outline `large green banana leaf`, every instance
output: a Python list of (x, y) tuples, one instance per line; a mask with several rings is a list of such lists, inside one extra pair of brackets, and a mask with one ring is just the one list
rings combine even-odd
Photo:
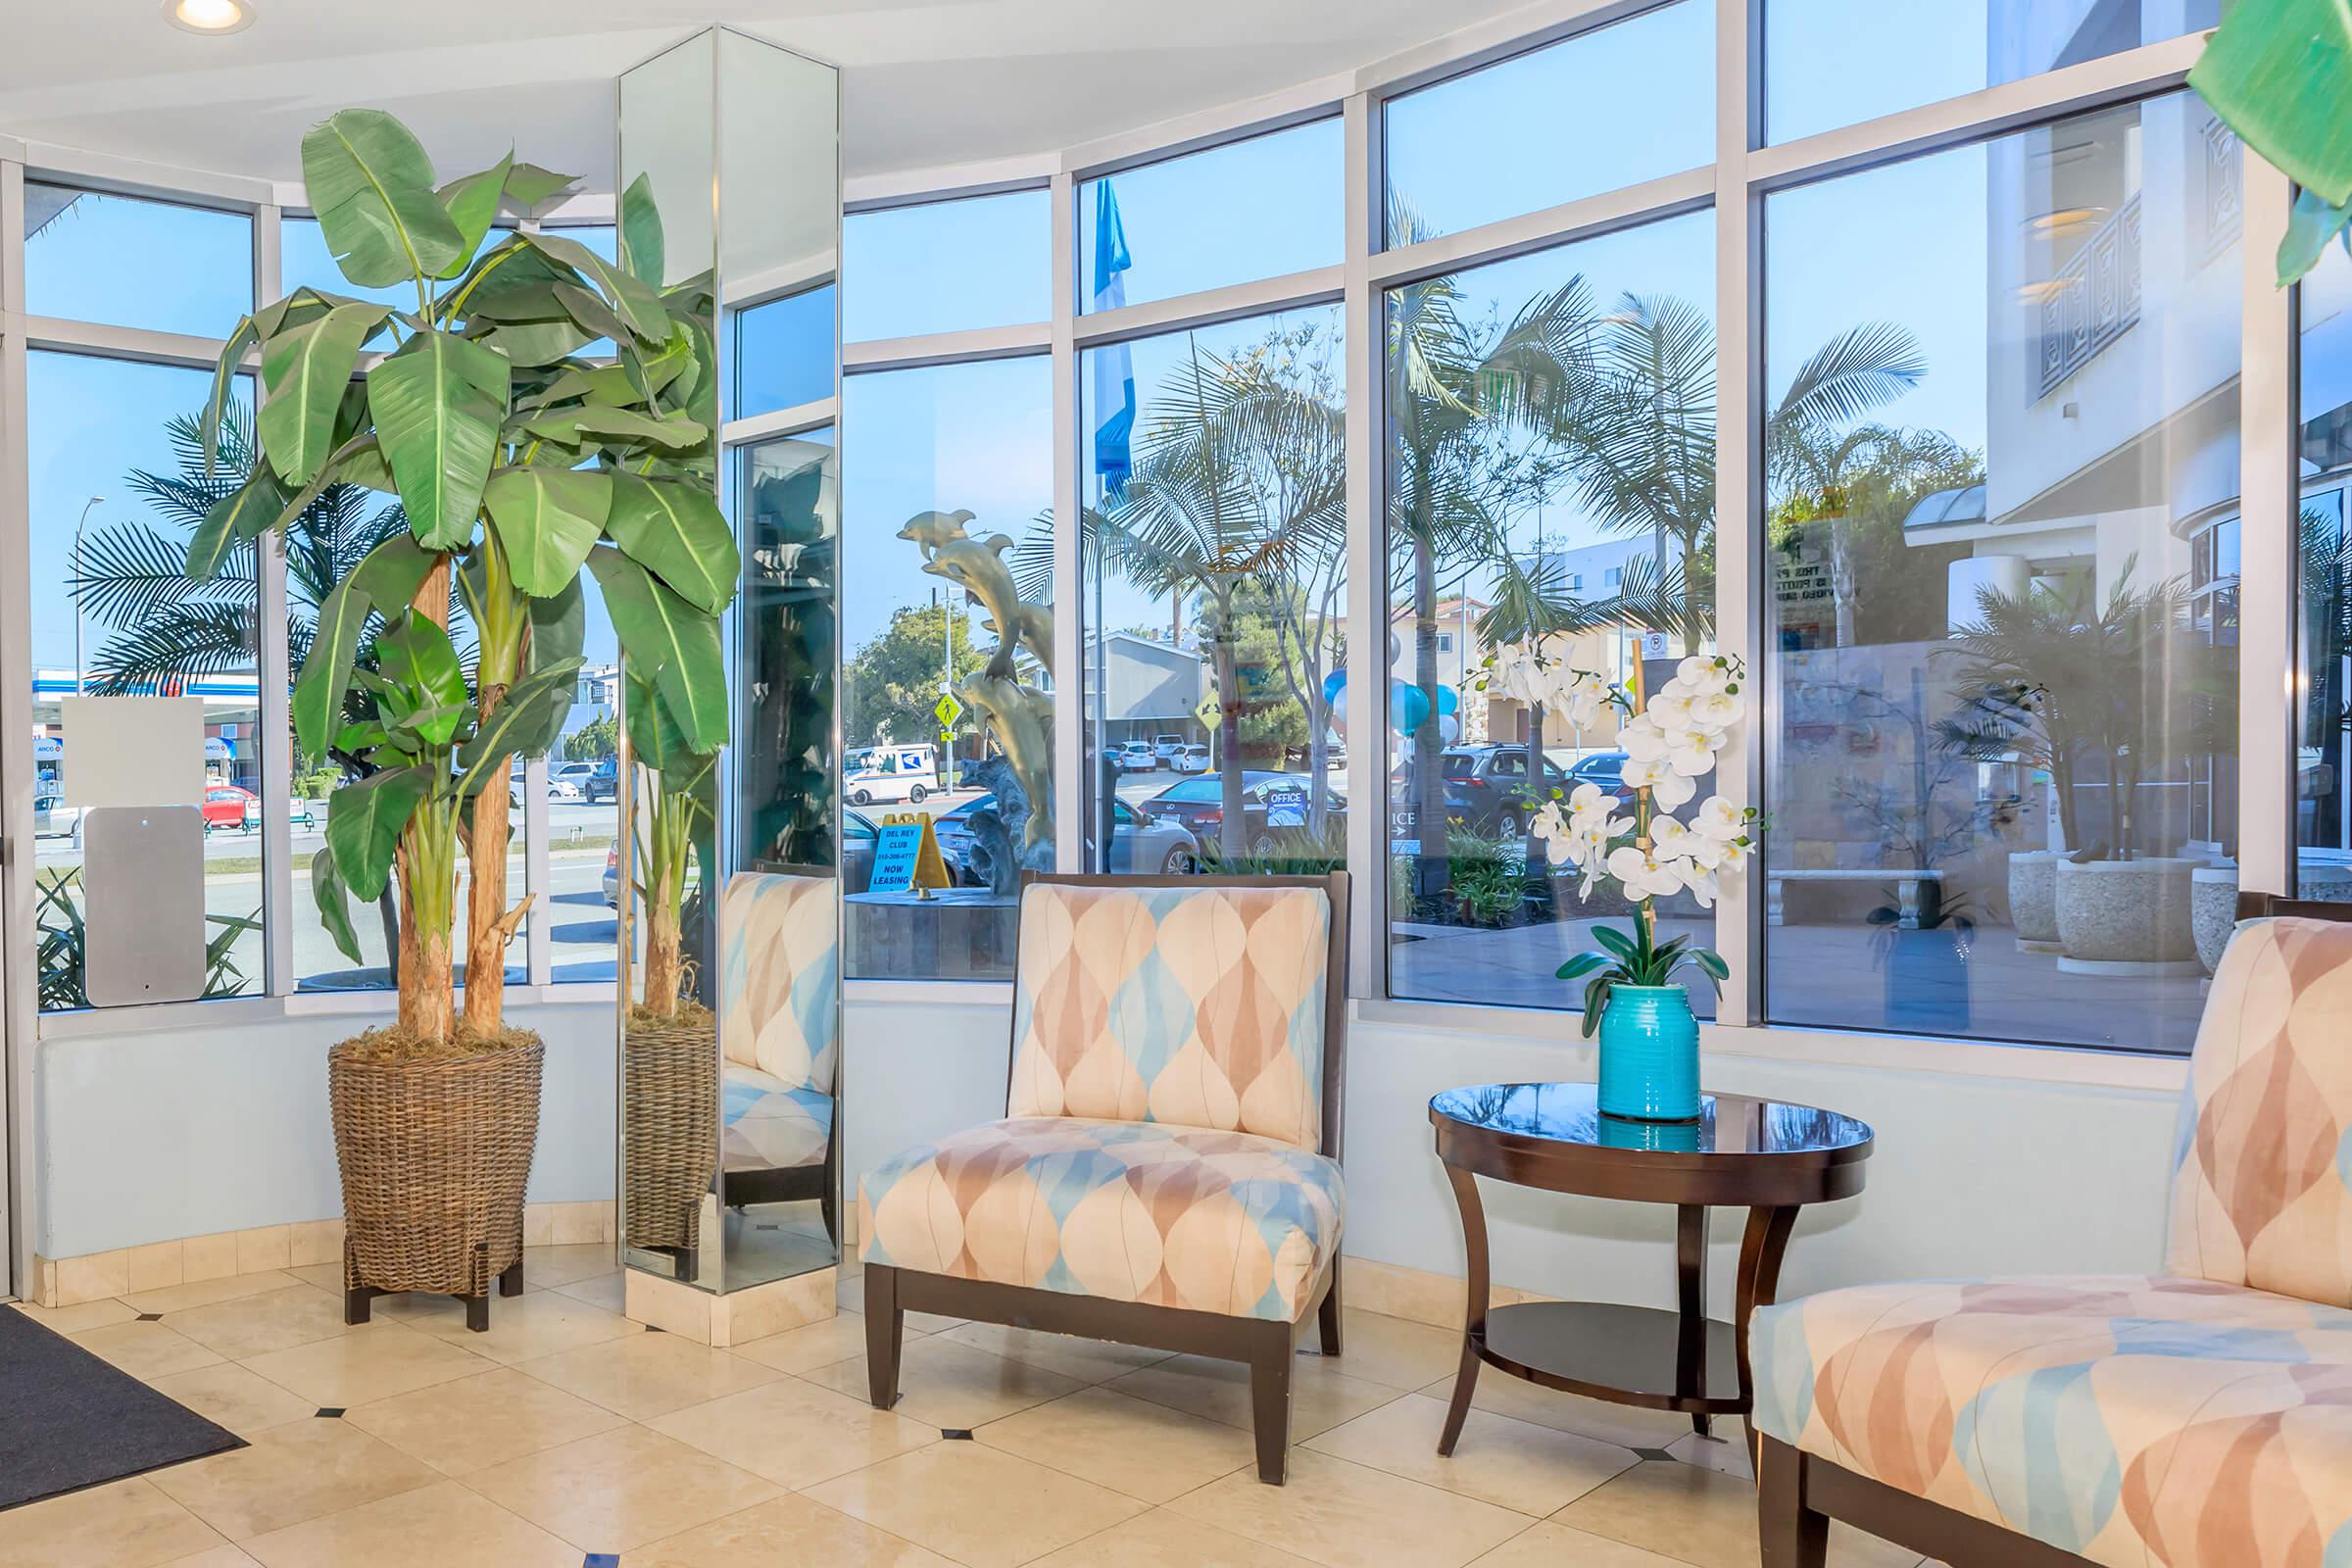
[(415, 336), (373, 369), (368, 377), (369, 407), (413, 531), (429, 549), (456, 549), (469, 543), (509, 397), (511, 367), (506, 357), (479, 343), (430, 330)]
[(305, 194), (318, 220), (328, 250), (349, 281), (362, 287), (382, 287), (436, 275), (466, 253), (462, 234), (434, 191), (432, 164), (414, 135), (389, 113), (356, 108), (336, 114), (305, 135), (302, 147)]
[(650, 480), (622, 473), (615, 476), (606, 530), (614, 543), (694, 606), (714, 615), (733, 599), (742, 566), (733, 531), (708, 488), (696, 484)]
[(714, 751), (727, 741), (726, 682), (717, 619), (662, 584), (641, 564), (609, 546), (597, 546), (588, 557), (588, 566), (598, 580), (607, 610), (625, 653), (648, 670), (694, 750)]

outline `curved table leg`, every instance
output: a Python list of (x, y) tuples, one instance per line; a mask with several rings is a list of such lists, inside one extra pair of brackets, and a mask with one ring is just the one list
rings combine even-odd
[(1455, 1386), (1438, 1448), (1440, 1456), (1450, 1456), (1467, 1416), (1480, 1366), (1477, 1344), (1485, 1329), (1490, 1291), (1488, 1236), (1475, 1177), (1469, 1170), (1447, 1165), (1446, 1174), (1459, 1207), (1466, 1251), (1467, 1298), (1461, 1355)]
[(1779, 1275), (1798, 1210), (1795, 1206), (1751, 1207), (1743, 1237), (1738, 1274), (1735, 1330), (1740, 1396), (1748, 1412), (1747, 1444), (1752, 1467), (1757, 1463), (1759, 1439), (1753, 1424), (1754, 1384), (1749, 1346), (1750, 1319), (1755, 1308), (1775, 1303)]
[[(1704, 1206), (1685, 1204), (1677, 1207), (1677, 1255), (1679, 1298), (1676, 1392), (1686, 1397), (1703, 1396), (1706, 1390), (1707, 1329), (1705, 1302), (1705, 1268), (1708, 1229), (1708, 1211)], [(1690, 1419), (1694, 1432), (1702, 1437), (1710, 1435), (1711, 1419), (1704, 1412), (1692, 1412)]]

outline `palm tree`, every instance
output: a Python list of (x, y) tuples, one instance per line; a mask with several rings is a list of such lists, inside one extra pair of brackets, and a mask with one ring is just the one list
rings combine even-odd
[[(237, 546), (217, 578), (201, 583), (185, 574), (186, 540), (216, 502), (242, 486), (255, 459), (251, 411), (234, 404), (223, 412), (215, 471), (207, 478), (201, 420), (193, 415), (174, 417), (167, 427), (177, 469), (165, 475), (134, 469), (124, 480), (162, 522), (119, 522), (87, 540), (69, 585), (78, 609), (112, 631), (95, 653), (96, 691), (116, 695), (177, 677), (252, 669), (258, 664), (257, 546), (250, 542)], [(329, 484), (285, 531), (289, 667), (300, 668), (316, 631), (318, 612), (326, 596), (375, 546), (408, 526), (398, 503), (354, 484)]]
[(1132, 584), (1152, 596), (1197, 596), (1219, 699), (1219, 765), (1222, 787), (1221, 850), (1231, 859), (1247, 855), (1240, 723), (1245, 703), (1240, 689), (1238, 597), (1243, 588), (1287, 580), (1303, 557), (1345, 541), (1345, 466), (1284, 463), (1330, 420), (1309, 394), (1268, 376), (1248, 373), (1197, 348), (1169, 390), (1154, 402), (1143, 422), (1133, 473), (1095, 523), (1096, 545)]

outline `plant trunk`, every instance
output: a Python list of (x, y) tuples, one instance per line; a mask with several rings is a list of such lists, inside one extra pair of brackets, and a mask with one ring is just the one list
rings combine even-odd
[(439, 1042), (449, 1040), (454, 1028), (454, 1001), (452, 985), (450, 937), (446, 927), (428, 931), (416, 915), (415, 878), (430, 873), (419, 866), (408, 844), (400, 852), (401, 917), (397, 968), (400, 977), (398, 1018), (400, 1027), (421, 1039)]
[[(396, 862), (401, 898), (400, 937), (397, 962), (399, 1022), (420, 1039), (445, 1043), (453, 1033), (455, 1006), (451, 967), (450, 900), (446, 884), (432, 889), (426, 909), (439, 911), (437, 920), (419, 919), (419, 884), (427, 879), (449, 876), (451, 868), (438, 854), (419, 853), (429, 832), (430, 803), (420, 805), (405, 831)], [(451, 565), (443, 554), (425, 575), (411, 604), (414, 611), (439, 625), (447, 627)]]
[(681, 994), (681, 922), (677, 906), (667, 887), (666, 876), (651, 885), (645, 917), (646, 935), (643, 1004), (650, 1013), (664, 1019), (675, 1017)]
[[(1416, 831), (1419, 845), (1417, 889), (1426, 896), (1442, 893), (1450, 881), (1444, 774), (1439, 727), (1436, 623), (1437, 587), (1435, 552), (1425, 528), (1416, 530), (1414, 542), (1414, 680), (1426, 700), (1426, 713), (1412, 734), (1410, 776), (1414, 780)], [(1384, 726), (1394, 718), (1383, 712)]]
[(1220, 614), (1218, 630), (1212, 641), (1215, 678), (1219, 694), (1219, 731), (1222, 820), (1220, 834), (1221, 852), (1230, 862), (1247, 854), (1245, 785), (1239, 734), (1241, 706), (1238, 684), (1238, 665), (1229, 612)]
[[(468, 841), (467, 948), (463, 1010), (467, 1025), (476, 1035), (492, 1036), (502, 1029), (506, 947), (514, 929), (506, 917), (508, 848), (511, 832), (505, 758), (490, 764), (491, 782), (472, 801)], [(485, 693), (481, 706), (485, 720), (495, 704), (491, 696)]]

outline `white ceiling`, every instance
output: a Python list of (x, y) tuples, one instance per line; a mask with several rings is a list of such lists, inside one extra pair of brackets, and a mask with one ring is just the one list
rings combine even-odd
[(424, 139), (445, 175), (491, 162), (512, 143), (524, 159), (609, 180), (612, 76), (704, 23), (725, 22), (844, 66), (847, 167), (853, 176), (1051, 151), (1362, 66), (1454, 28), (1518, 9), (1519, 0), (253, 0), (257, 21), (242, 34), (200, 38), (167, 25), (157, 0), (0, 0), (0, 130), (23, 138), (227, 173), (298, 179), (300, 134), (331, 110), (361, 103), (399, 113)]

